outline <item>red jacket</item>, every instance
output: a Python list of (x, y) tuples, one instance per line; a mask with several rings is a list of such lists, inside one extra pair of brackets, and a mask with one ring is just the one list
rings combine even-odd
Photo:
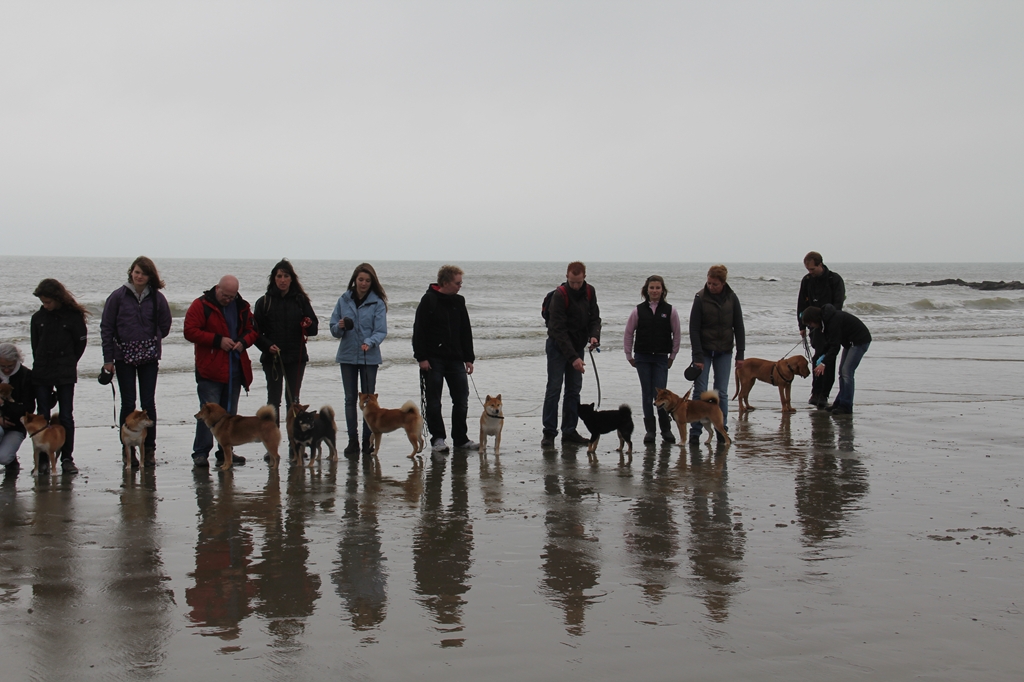
[[(204, 379), (225, 383), (229, 382), (229, 354), (221, 348), (221, 340), (230, 334), (223, 310), (215, 299), (215, 289), (211, 288), (201, 297), (194, 300), (187, 311), (184, 322), (184, 337), (194, 345), (196, 372)], [(238, 339), (246, 349), (252, 345), (260, 335), (255, 329), (249, 304), (240, 297), (235, 300), (239, 314), (238, 328)], [(253, 378), (251, 363), (246, 350), (242, 350), (240, 360), (243, 373), (243, 386), (248, 390)]]

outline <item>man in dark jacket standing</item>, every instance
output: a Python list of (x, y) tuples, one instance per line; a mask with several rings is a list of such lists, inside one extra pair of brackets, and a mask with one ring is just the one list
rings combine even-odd
[[(801, 337), (806, 338), (807, 334), (806, 325), (802, 318), (802, 314), (807, 308), (812, 306), (820, 308), (829, 303), (837, 310), (841, 310), (845, 300), (845, 285), (841, 276), (831, 270), (824, 264), (820, 253), (811, 250), (803, 260), (807, 273), (802, 279), (798, 297), (797, 311), (798, 325)], [(826, 359), (821, 373), (815, 372), (812, 381), (811, 396), (808, 403), (822, 409), (828, 404), (828, 397), (835, 380), (835, 356), (830, 359)], [(810, 344), (813, 349), (812, 364), (817, 363), (825, 354), (827, 343), (821, 331), (812, 329), (810, 337)]]
[(825, 364), (830, 358), (834, 364), (841, 346), (842, 356), (839, 365), (840, 386), (838, 396), (830, 409), (833, 415), (852, 415), (854, 394), (854, 376), (859, 363), (869, 348), (872, 338), (869, 330), (861, 320), (850, 313), (838, 310), (830, 304), (826, 304), (823, 308), (809, 307), (804, 311), (803, 320), (811, 329), (819, 329), (823, 332), (827, 345), (825, 353), (816, 363), (814, 369), (814, 375), (824, 374)]
[(542, 415), (543, 428), (542, 447), (553, 447), (558, 427), (558, 405), (564, 377), (564, 391), (561, 426), (562, 442), (585, 444), (590, 441), (577, 432), (578, 410), (585, 364), (582, 356), (586, 346), (592, 349), (600, 344), (601, 320), (595, 289), (585, 281), (586, 269), (582, 262), (571, 262), (567, 268), (567, 281), (553, 291), (548, 301), (547, 316), (548, 335), (546, 343), (547, 382)]
[(430, 285), (421, 299), (415, 314), (412, 342), (415, 358), (419, 364), (426, 395), (426, 421), (431, 437), (431, 449), (436, 452), (447, 452), (446, 432), (441, 410), (441, 396), (443, 385), (447, 383), (452, 400), (452, 442), (456, 449), (476, 449), (478, 444), (469, 440), (467, 422), (469, 389), (467, 376), (473, 372), (474, 355), (472, 330), (465, 300), (459, 293), (463, 283), (463, 271), (454, 265), (444, 265), (438, 271), (436, 283)]
[[(239, 280), (231, 275), (224, 275), (216, 286), (194, 300), (187, 311), (184, 323), (184, 337), (194, 345), (197, 388), (200, 406), (211, 401), (223, 407), (231, 414), (236, 414), (241, 388), (248, 389), (252, 381), (252, 370), (247, 348), (255, 343), (259, 335), (255, 330), (249, 304), (238, 295)], [(208, 457), (213, 445), (213, 434), (202, 420), (198, 420), (192, 455), (195, 468), (209, 468)], [(245, 464), (244, 457), (234, 455), (233, 464)], [(216, 453), (218, 462), (223, 461), (223, 453), (219, 447)]]

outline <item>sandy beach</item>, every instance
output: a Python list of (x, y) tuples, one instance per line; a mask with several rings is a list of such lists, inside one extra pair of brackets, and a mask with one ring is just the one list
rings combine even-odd
[[(109, 393), (91, 381), (78, 384), (78, 477), (34, 480), (27, 471), (0, 486), (0, 607), (4, 668), (10, 679), (204, 679), (227, 675), (244, 679), (435, 679), (546, 680), (566, 675), (592, 679), (699, 680), (771, 679), (1020, 680), (1024, 674), (1021, 656), (1024, 496), (1021, 492), (1021, 338), (874, 342), (858, 373), (856, 415), (840, 420), (804, 406), (809, 384), (794, 387), (799, 413), (782, 416), (775, 388), (758, 384), (750, 398), (757, 409), (738, 421), (731, 404), (732, 447), (637, 446), (632, 463), (620, 467), (613, 437), (602, 439), (597, 466), (573, 446), (545, 456), (539, 446), (544, 358), (493, 360), (478, 364), (475, 382), (481, 395), (502, 392), (507, 416), (501, 456), (452, 455), (411, 466), (401, 435), (386, 436), (380, 463), (349, 463), (270, 471), (257, 444), (238, 449), (250, 461), (230, 473), (192, 471), (190, 464), (195, 388), (188, 373), (162, 375), (157, 396), (161, 419), (156, 471), (122, 476)], [(629, 401), (639, 413), (639, 383), (619, 352), (596, 355), (604, 407)], [(401, 363), (380, 373), (381, 403), (397, 404), (418, 394), (415, 366)], [(303, 402), (343, 406), (340, 381), (333, 366), (308, 371)], [(260, 379), (240, 408), (251, 415), (264, 396)], [(770, 358), (786, 348), (754, 347), (747, 354)], [(587, 373), (583, 398), (597, 398), (593, 373)], [(670, 376), (670, 387), (686, 390), (679, 368)], [(480, 412), (471, 389), (471, 417)]]

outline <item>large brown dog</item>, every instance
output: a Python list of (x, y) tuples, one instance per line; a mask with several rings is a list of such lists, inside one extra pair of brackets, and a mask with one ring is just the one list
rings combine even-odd
[(670, 390), (664, 389), (658, 389), (654, 405), (663, 409), (675, 420), (679, 431), (681, 448), (687, 440), (687, 430), (690, 422), (700, 421), (708, 433), (708, 437), (705, 443), (709, 443), (714, 434), (712, 426), (723, 436), (727, 445), (731, 443), (731, 439), (725, 430), (723, 416), (719, 403), (719, 397), (717, 391), (706, 391), (702, 393), (699, 401), (689, 400), (689, 391), (681, 398)]
[(792, 356), (775, 362), (757, 358), (746, 358), (735, 372), (736, 393), (732, 399), (739, 398), (739, 412), (755, 409), (749, 405), (749, 394), (758, 379), (778, 387), (783, 412), (796, 412), (791, 403), (791, 384), (796, 375), (806, 378), (810, 373), (807, 359), (802, 356)]
[(359, 393), (359, 405), (365, 420), (372, 433), (374, 441), (373, 457), (378, 457), (382, 435), (403, 428), (414, 449), (408, 458), (414, 458), (424, 449), (424, 440), (422, 434), (423, 420), (418, 407), (412, 400), (408, 401), (398, 409), (380, 408), (378, 401), (378, 394)]
[(25, 426), (27, 435), (31, 438), (33, 447), (33, 476), (38, 471), (40, 455), (44, 454), (48, 455), (50, 474), (54, 476), (58, 474), (57, 467), (57, 458), (66, 438), (65, 428), (59, 422), (59, 414), (52, 415), (48, 422), (42, 415), (27, 413), (21, 417), (21, 422)]
[(154, 422), (149, 417), (145, 410), (135, 410), (127, 416), (125, 422), (121, 428), (121, 435), (123, 462), (123, 467), (125, 471), (138, 468), (140, 464), (136, 451), (137, 447), (139, 452), (143, 451), (145, 441), (148, 434), (148, 428), (154, 426)]
[(220, 469), (227, 470), (232, 467), (233, 446), (261, 441), (270, 455), (270, 464), (276, 467), (280, 460), (278, 449), (281, 439), (275, 408), (271, 405), (265, 405), (258, 409), (255, 417), (246, 417), (228, 414), (224, 408), (213, 402), (204, 404), (195, 417), (204, 421), (211, 431), (224, 453), (224, 461)]

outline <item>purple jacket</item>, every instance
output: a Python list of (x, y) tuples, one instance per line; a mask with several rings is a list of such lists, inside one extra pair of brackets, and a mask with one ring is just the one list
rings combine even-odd
[[(167, 301), (163, 294), (157, 290), (154, 296), (152, 288), (148, 289), (140, 303), (131, 284), (126, 284), (110, 294), (104, 306), (100, 327), (104, 364), (124, 359), (117, 342), (141, 341), (157, 337), (158, 358), (161, 352), (160, 340), (168, 335), (171, 327), (171, 312)], [(155, 325), (154, 315), (158, 321)]]

